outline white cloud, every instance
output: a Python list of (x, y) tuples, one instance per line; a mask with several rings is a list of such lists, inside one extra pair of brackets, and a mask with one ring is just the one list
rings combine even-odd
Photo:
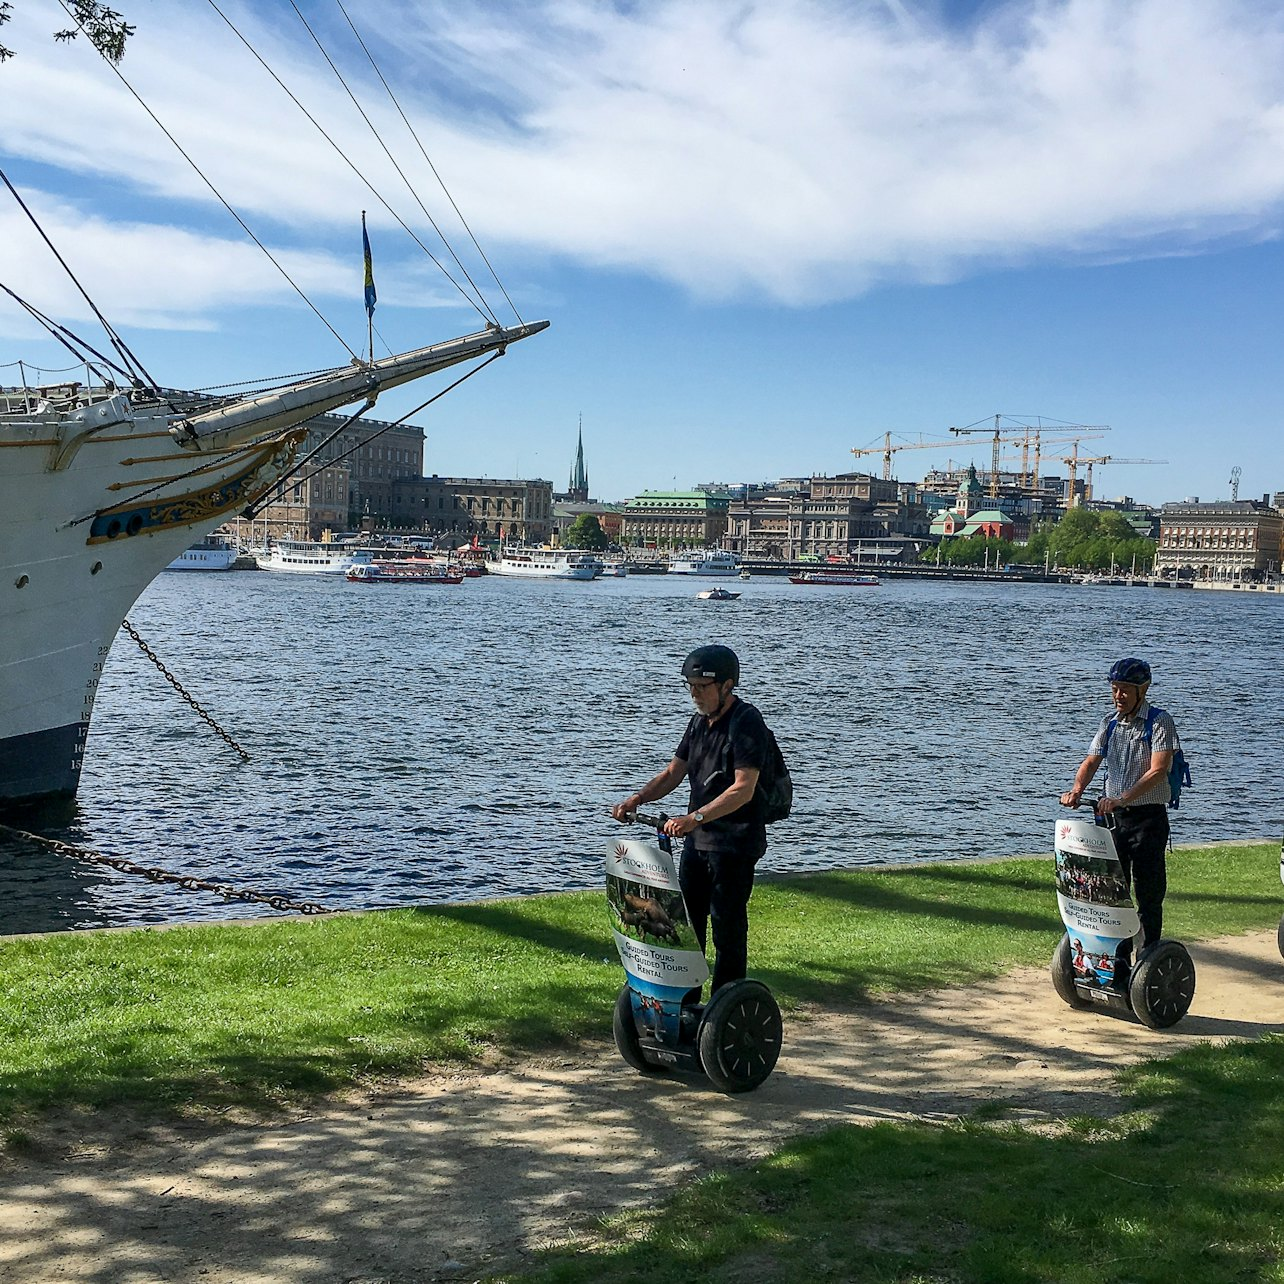
[[(961, 26), (923, 5), (691, 0), (614, 8), (587, 0), (471, 7), (371, 0), (355, 14), (475, 232), (501, 268), (519, 253), (654, 275), (704, 298), (764, 298), (798, 304), (845, 299), (883, 281), (941, 281), (1039, 258), (1095, 260), (1189, 251), (1225, 239), (1274, 235), (1284, 184), (1284, 22), (1276, 8), (1226, 0), (1071, 0), (995, 5)], [(131, 315), (143, 322), (153, 311), (189, 324), (231, 303), (281, 298), (279, 279), (263, 261), (237, 255), (226, 214), (211, 215), (207, 191), (85, 48), (52, 47), (33, 0), (22, 0), (8, 39), (20, 56), (0, 69), (5, 106), (2, 152), (64, 169), (62, 231), (73, 245), (89, 240), (104, 289), (125, 289)], [(391, 219), (209, 11), (158, 0), (126, 15), (140, 28), (122, 69), (206, 172), (261, 232), (301, 254), (309, 286), (322, 291), (350, 288), (349, 250), (361, 207), (389, 245)], [(305, 35), (285, 23), (270, 29), (241, 13), (253, 42), (417, 229), (425, 223)], [(371, 74), (336, 37), (332, 46), (435, 212), (449, 213)], [(149, 290), (127, 269), (140, 260), (153, 266)], [(124, 193), (105, 205), (90, 205), (89, 188)], [(0, 248), (0, 280), (12, 276), (14, 251)], [(381, 298), (396, 289), (382, 270)], [(173, 222), (172, 235), (143, 225)]]

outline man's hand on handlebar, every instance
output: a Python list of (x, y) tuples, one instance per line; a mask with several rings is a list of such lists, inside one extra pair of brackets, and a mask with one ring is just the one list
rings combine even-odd
[(700, 825), (691, 814), (669, 818), (663, 826), (663, 830), (668, 836), (682, 838), (693, 832)]
[(1060, 795), (1059, 801), (1062, 806), (1073, 808), (1077, 808), (1080, 804), (1082, 797), (1082, 792), (1078, 790), (1073, 789)]

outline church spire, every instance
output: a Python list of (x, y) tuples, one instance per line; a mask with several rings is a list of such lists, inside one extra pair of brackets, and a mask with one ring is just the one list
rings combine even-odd
[(569, 492), (572, 497), (587, 503), (589, 487), (588, 475), (584, 461), (582, 437), (582, 413), (579, 420), (579, 430), (576, 457), (569, 481)]

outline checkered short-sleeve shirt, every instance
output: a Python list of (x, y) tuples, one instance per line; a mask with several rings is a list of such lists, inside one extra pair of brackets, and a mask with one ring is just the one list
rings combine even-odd
[[(1143, 700), (1131, 718), (1119, 718), (1106, 747), (1107, 729), (1116, 715), (1110, 715), (1103, 719), (1089, 749), (1089, 754), (1105, 758), (1105, 797), (1119, 798), (1133, 788), (1149, 769), (1152, 751), (1176, 751), (1180, 744), (1174, 721), (1166, 711), (1157, 709), (1153, 724), (1151, 745), (1147, 747), (1145, 735), (1146, 722), (1151, 706)], [(1140, 797), (1133, 799), (1131, 805), (1166, 804), (1171, 800), (1167, 778), (1161, 778)]]

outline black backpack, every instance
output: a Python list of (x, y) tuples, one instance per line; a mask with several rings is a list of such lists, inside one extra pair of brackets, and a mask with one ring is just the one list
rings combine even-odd
[[(785, 759), (774, 734), (764, 723), (767, 739), (767, 759), (759, 776), (756, 794), (762, 801), (764, 823), (771, 824), (789, 817), (793, 799), (793, 783)], [(729, 732), (740, 710), (744, 707), (743, 702), (738, 702), (732, 716)]]

